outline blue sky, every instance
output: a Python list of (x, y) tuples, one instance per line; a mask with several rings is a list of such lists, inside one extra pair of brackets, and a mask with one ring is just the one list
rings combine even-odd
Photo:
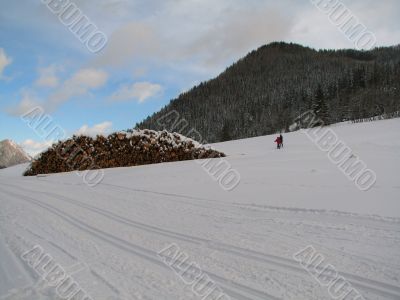
[[(70, 135), (77, 133), (90, 134), (103, 133), (130, 128), (147, 116), (158, 110), (182, 92), (201, 82), (217, 75), (229, 65), (252, 50), (270, 42), (280, 40), (298, 43), (316, 48), (355, 48), (354, 44), (330, 20), (327, 15), (307, 0), (258, 1), (254, 0), (95, 0), (24, 0), (14, 1), (0, 0), (0, 140), (10, 138), (21, 144), (30, 154), (35, 154), (51, 143), (42, 139), (20, 119), (20, 115), (36, 106), (40, 106)], [(398, 44), (400, 39), (400, 26), (397, 14), (400, 10), (398, 0), (373, 1), (369, 0), (350, 1), (341, 1), (376, 37), (378, 46)], [(92, 53), (59, 19), (54, 10), (61, 1), (66, 5), (75, 4), (81, 16), (85, 15), (108, 40), (103, 49), (97, 53)]]

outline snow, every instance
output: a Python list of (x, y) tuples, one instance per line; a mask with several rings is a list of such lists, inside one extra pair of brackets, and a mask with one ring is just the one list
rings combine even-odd
[[(197, 148), (201, 147), (201, 144), (194, 140), (190, 138), (184, 136), (178, 133), (171, 133), (167, 131), (159, 131), (144, 129), (146, 130), (135, 129), (130, 132), (124, 131), (117, 132), (117, 134), (122, 134), (126, 136), (126, 138), (130, 139), (135, 136), (140, 136), (138, 137), (146, 138), (149, 140), (160, 140), (167, 143), (172, 144), (174, 148), (179, 147), (179, 144), (186, 143), (192, 143)], [(177, 139), (179, 140), (177, 145)]]
[(21, 259), (21, 254), (39, 245), (60, 264), (93, 299), (201, 299), (156, 254), (173, 242), (190, 257), (188, 261), (196, 263), (232, 299), (331, 299), (327, 287), (322, 286), (293, 259), (293, 255), (310, 244), (366, 299), (400, 299), (400, 187), (398, 172), (400, 164), (400, 119), (358, 124), (339, 124), (331, 127), (377, 175), (377, 183), (367, 192), (360, 191), (301, 131), (285, 134), (285, 149), (276, 151), (274, 143), (275, 135), (211, 145), (229, 156), (225, 159), (242, 175), (240, 185), (231, 192), (224, 191), (197, 162), (191, 161), (105, 170), (104, 180), (94, 188), (87, 187), (76, 173), (58, 174), (41, 177), (21, 177), (26, 164), (0, 171), (0, 299), (58, 299), (54, 288), (43, 282), (29, 265)]

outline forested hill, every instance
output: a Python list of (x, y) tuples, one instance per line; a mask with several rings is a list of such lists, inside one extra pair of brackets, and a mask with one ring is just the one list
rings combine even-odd
[[(264, 135), (287, 129), (302, 112), (312, 109), (328, 124), (346, 120), (364, 118), (400, 110), (400, 46), (379, 48), (369, 51), (343, 50), (316, 50), (295, 44), (281, 43), (269, 44), (258, 49), (237, 62), (216, 78), (203, 83), (178, 97), (160, 111), (135, 126), (138, 128), (159, 130), (172, 127), (172, 123), (161, 127), (157, 120), (171, 111), (175, 110), (189, 123), (188, 127), (198, 131), (209, 142), (215, 142)], [(185, 128), (186, 133), (190, 130)]]

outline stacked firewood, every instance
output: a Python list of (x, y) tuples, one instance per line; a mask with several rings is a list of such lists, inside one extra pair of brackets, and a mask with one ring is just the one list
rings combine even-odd
[(58, 142), (34, 160), (24, 174), (26, 176), (32, 176), (40, 174), (45, 174), (108, 168), (125, 167), (168, 162), (201, 159), (224, 157), (224, 154), (215, 150), (203, 147), (195, 141), (176, 133), (170, 133), (166, 131), (159, 132), (150, 130), (137, 130), (128, 132), (117, 132), (106, 137), (102, 136), (98, 136), (94, 138), (86, 136), (74, 136), (70, 139)]

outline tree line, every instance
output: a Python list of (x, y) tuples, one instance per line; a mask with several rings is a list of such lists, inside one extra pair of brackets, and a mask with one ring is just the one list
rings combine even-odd
[(320, 119), (326, 124), (370, 118), (379, 115), (389, 114), (400, 110), (400, 46), (376, 48), (370, 51), (344, 50), (315, 50), (301, 45), (276, 42), (253, 51), (230, 67), (215, 79), (202, 83), (179, 96), (158, 112), (137, 124), (135, 128), (160, 130), (164, 129), (156, 120), (174, 109), (196, 130), (210, 142), (215, 142), (252, 137), (287, 131), (297, 117), (306, 111), (313, 110)]

